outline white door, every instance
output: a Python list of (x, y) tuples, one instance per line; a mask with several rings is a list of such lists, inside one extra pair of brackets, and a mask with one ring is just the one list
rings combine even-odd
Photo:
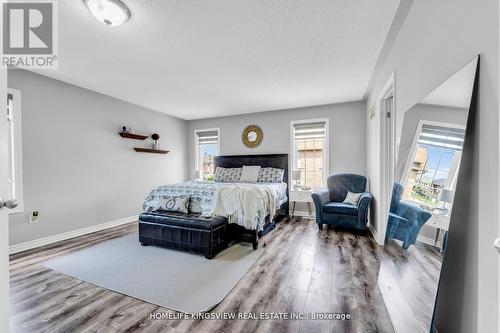
[(8, 209), (4, 207), (4, 200), (8, 200), (9, 187), (10, 187), (8, 180), (7, 142), (7, 75), (6, 70), (0, 68), (0, 199), (1, 206), (0, 211), (0, 332), (9, 332), (9, 269), (8, 265), (9, 245), (8, 214)]

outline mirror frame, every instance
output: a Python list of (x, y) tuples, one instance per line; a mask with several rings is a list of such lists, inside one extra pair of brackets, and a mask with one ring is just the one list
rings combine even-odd
[[(439, 274), (435, 282), (436, 292), (433, 300), (429, 300), (429, 305), (433, 308), (429, 310), (430, 320), (425, 328), (430, 333), (450, 330), (450, 324), (456, 317), (461, 315), (462, 307), (466, 297), (463, 293), (463, 287), (466, 283), (466, 277), (470, 276), (470, 272), (466, 272), (464, 263), (465, 259), (464, 243), (467, 243), (469, 225), (471, 221), (468, 220), (470, 204), (472, 171), (474, 160), (474, 138), (479, 88), (480, 56), (476, 55), (448, 78), (437, 86), (433, 91), (437, 89), (443, 84), (466, 66), (475, 60), (475, 68), (471, 83), (470, 99), (466, 121), (465, 133), (458, 175), (458, 181), (455, 190), (454, 204), (450, 216), (450, 220), (446, 242), (446, 249), (443, 254)], [(398, 301), (393, 301), (389, 303), (398, 303), (401, 307), (395, 312), (390, 310), (385, 297), (394, 298), (388, 294), (384, 296), (382, 281), (383, 270), (382, 268), (384, 259), (382, 256), (378, 283), (395, 332), (403, 332), (410, 326), (405, 314), (409, 308)], [(396, 182), (403, 182), (407, 176), (405, 172), (409, 161), (405, 160), (402, 165), (403, 169)], [(390, 312), (398, 313), (393, 318)], [(388, 230), (383, 230), (385, 235)], [(407, 157), (413, 154), (409, 152)], [(394, 288), (400, 288), (397, 284)]]
[[(248, 148), (255, 148), (259, 146), (263, 141), (264, 135), (263, 131), (260, 126), (253, 124), (251, 124), (244, 128), (241, 135), (241, 139), (244, 146)], [(253, 132), (256, 134), (256, 138), (254, 141), (250, 141), (249, 138), (249, 134)]]

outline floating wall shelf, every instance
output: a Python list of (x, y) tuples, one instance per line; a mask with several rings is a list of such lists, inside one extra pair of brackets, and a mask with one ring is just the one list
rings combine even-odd
[(135, 134), (120, 132), (119, 135), (124, 138), (140, 140), (144, 140), (148, 138), (149, 136)]
[(170, 151), (154, 149), (144, 148), (134, 147), (134, 149), (136, 152), (151, 153), (162, 154), (166, 154)]

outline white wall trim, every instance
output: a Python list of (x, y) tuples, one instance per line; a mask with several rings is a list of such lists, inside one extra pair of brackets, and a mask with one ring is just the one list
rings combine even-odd
[(323, 151), (323, 178), (324, 186), (326, 187), (328, 175), (330, 174), (330, 134), (329, 130), (330, 124), (330, 118), (314, 118), (312, 119), (308, 119), (294, 120), (290, 121), (290, 133), (289, 138), (290, 142), (289, 151), (289, 185), (288, 183), (289, 188), (292, 188), (292, 172), (295, 168), (296, 157), (295, 154), (295, 135), (294, 126), (297, 124), (303, 124), (319, 122), (325, 122), (325, 145)]
[(14, 139), (13, 137), (14, 145), (13, 147), (14, 161), (8, 161), (13, 162), (14, 182), (14, 187), (12, 191), (16, 194), (7, 199), (16, 199), (18, 203), (17, 207), (9, 210), (9, 214), (20, 213), (24, 212), (23, 175), (23, 163), (22, 154), (23, 150), (22, 145), (22, 104), (21, 91), (17, 89), (8, 88), (8, 94), (13, 95), (13, 110), (12, 117), (14, 129), (13, 131)]
[[(377, 227), (379, 244), (385, 242), (385, 234), (387, 227), (387, 219), (389, 211), (392, 193), (392, 189), (394, 180), (394, 171), (396, 158), (395, 155), (396, 129), (396, 73), (393, 72), (385, 84), (379, 95), (376, 103), (380, 117), (379, 121), (380, 131), (380, 159), (379, 182), (379, 199), (377, 219), (376, 223)], [(387, 118), (386, 113), (385, 100), (392, 96), (392, 104), (391, 117)], [(389, 144), (392, 149), (389, 149)], [(393, 156), (391, 157), (391, 152)]]
[(421, 119), (417, 125), (417, 129), (415, 133), (413, 138), (411, 147), (409, 151), (409, 155), (406, 156), (406, 160), (403, 172), (401, 176), (401, 183), (405, 189), (408, 181), (408, 175), (415, 156), (417, 150), (418, 140), (422, 131), (423, 125), (430, 125), (443, 126), (453, 128), (462, 129), (466, 130), (466, 126), (464, 125), (452, 123), (447, 122), (433, 121)]
[(378, 236), (378, 234), (376, 230), (371, 222), (369, 222), (368, 227), (378, 245), (384, 246), (384, 242), (381, 242), (381, 240)]
[(193, 172), (196, 170), (200, 170), (198, 151), (198, 133), (202, 132), (213, 131), (217, 131), (218, 142), (217, 145), (217, 151), (218, 155), (222, 155), (220, 150), (221, 144), (221, 133), (220, 128), (206, 128), (202, 129), (194, 129), (194, 160), (195, 158), (194, 165), (194, 169), (190, 171), (190, 174), (188, 175), (188, 179), (193, 179)]
[(13, 254), (50, 244), (61, 241), (76, 237), (81, 236), (106, 229), (114, 227), (133, 222), (138, 220), (138, 214), (133, 216), (127, 217), (91, 226), (75, 230), (46, 237), (35, 240), (13, 245), (9, 247), (9, 253)]

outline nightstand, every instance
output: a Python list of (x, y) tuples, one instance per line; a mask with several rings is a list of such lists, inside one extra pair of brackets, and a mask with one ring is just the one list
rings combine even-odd
[[(431, 217), (427, 223), (428, 226), (436, 228), (435, 240), (434, 241), (434, 246), (437, 246), (437, 243), (440, 237), (441, 231), (445, 231), (445, 235), (448, 232), (450, 220), (450, 216), (448, 212), (447, 211), (443, 213), (442, 213), (438, 211), (435, 211), (431, 212), (432, 216)], [(443, 244), (441, 244), (441, 248), (443, 251)]]
[(312, 196), (312, 190), (305, 190), (295, 189), (290, 191), (290, 197), (289, 199), (292, 205), (291, 217), (292, 216), (294, 216), (295, 211), (296, 203), (299, 202), (307, 203), (309, 212), (309, 216), (312, 216), (313, 209), (312, 206), (313, 200), (311, 194)]

